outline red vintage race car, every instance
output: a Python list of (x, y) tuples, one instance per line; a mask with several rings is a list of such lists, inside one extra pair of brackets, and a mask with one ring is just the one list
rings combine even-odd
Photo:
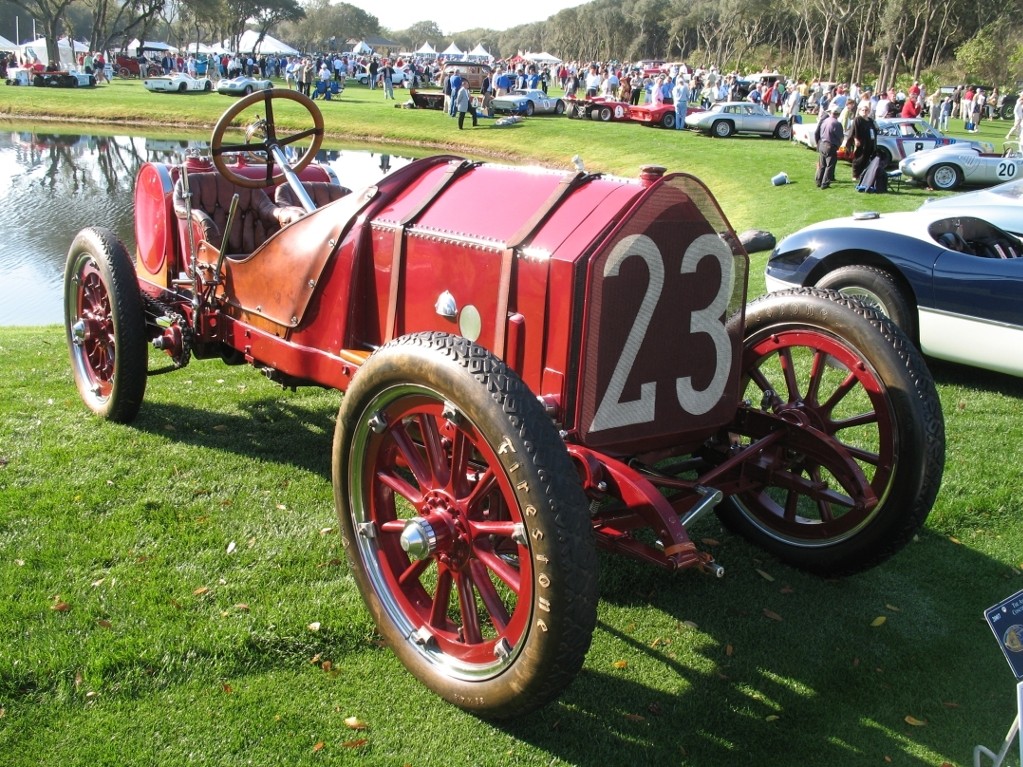
[[(323, 137), (323, 120), (313, 102), (291, 90), (253, 93), (228, 109), (212, 132), (212, 163), (145, 164), (137, 177), (135, 251), (100, 226), (80, 231), (69, 249), (65, 275), (65, 321), (73, 376), (85, 404), (104, 419), (131, 422), (144, 401), (151, 346), (168, 354), (170, 369), (208, 358), (250, 364), (283, 386), (316, 385), (344, 390), (333, 441), (333, 488), (343, 541), (353, 576), (382, 636), (412, 673), (447, 701), (484, 717), (507, 719), (555, 699), (581, 668), (596, 623), (598, 547), (638, 558), (671, 571), (697, 567), (721, 575), (724, 568), (687, 533), (708, 512), (791, 565), (832, 577), (873, 566), (906, 544), (924, 522), (940, 485), (944, 452), (943, 421), (933, 382), (913, 344), (889, 321), (857, 301), (814, 288), (774, 293), (745, 306), (748, 258), (709, 191), (693, 177), (649, 165), (636, 180), (587, 173), (499, 167), (447, 155), (417, 160), (364, 190), (348, 194), (310, 163)], [(310, 128), (281, 136), (273, 116), (283, 99), (308, 109)]]

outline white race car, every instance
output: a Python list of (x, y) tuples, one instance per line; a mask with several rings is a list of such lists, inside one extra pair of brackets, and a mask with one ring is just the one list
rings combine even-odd
[(211, 92), (213, 88), (212, 81), (206, 77), (194, 78), (187, 74), (177, 72), (167, 75), (147, 78), (143, 80), (143, 84), (146, 89), (152, 92), (184, 93), (189, 92)]
[[(976, 147), (985, 152), (994, 152), (993, 146), (988, 142), (952, 138), (943, 134), (922, 118), (888, 118), (875, 121), (878, 127), (877, 154), (886, 168), (914, 154), (941, 146)], [(803, 122), (793, 125), (793, 140), (805, 145), (816, 150), (815, 133), (817, 122)], [(838, 159), (848, 161), (852, 159), (851, 153), (843, 145), (839, 150)]]
[(963, 185), (991, 185), (1023, 177), (1023, 155), (1014, 141), (1002, 154), (981, 151), (978, 147), (961, 144), (949, 145), (917, 153), (901, 161), (899, 167), (902, 174), (934, 189), (947, 190), (955, 189)]

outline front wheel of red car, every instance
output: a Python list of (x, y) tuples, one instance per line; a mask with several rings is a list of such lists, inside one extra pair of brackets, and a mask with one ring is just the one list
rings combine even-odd
[(125, 247), (110, 230), (98, 227), (83, 229), (73, 241), (67, 257), (64, 280), (65, 325), (74, 380), (85, 404), (97, 414), (109, 420), (126, 423), (134, 419), (142, 403), (147, 381), (147, 342), (143, 305), (133, 264)]
[(535, 396), (500, 359), (464, 338), (440, 333), (424, 333), (401, 337), (378, 350), (359, 369), (341, 404), (333, 446), (333, 484), (344, 547), (359, 589), (383, 638), (414, 675), (442, 698), (477, 715), (496, 720), (521, 715), (558, 697), (581, 667), (596, 621), (596, 552), (585, 499), (563, 442)]
[(923, 358), (906, 335), (886, 317), (861, 303), (831, 291), (804, 288), (768, 294), (746, 307), (742, 398), (763, 412), (776, 417), (787, 435), (757, 433), (758, 443), (737, 437), (736, 447), (759, 451), (746, 477), (760, 483), (718, 506), (723, 523), (792, 565), (827, 577), (861, 571), (887, 558), (910, 541), (927, 517), (940, 486), (944, 461), (944, 424), (937, 392)]

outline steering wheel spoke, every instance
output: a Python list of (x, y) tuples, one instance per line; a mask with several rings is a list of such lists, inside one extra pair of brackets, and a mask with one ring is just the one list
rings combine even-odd
[[(215, 126), (211, 140), (212, 159), (219, 172), (236, 185), (249, 188), (260, 188), (276, 185), (287, 178), (288, 173), (298, 173), (312, 162), (323, 141), (324, 127), (322, 114), (313, 101), (299, 92), (283, 89), (272, 89), (253, 93), (241, 99), (223, 114)], [(274, 102), (295, 101), (305, 110), (313, 126), (281, 135), (277, 129)], [(226, 156), (238, 153), (266, 166), (266, 173), (256, 177), (243, 175), (233, 166), (227, 163)], [(283, 148), (292, 146), (300, 150), (298, 159), (292, 165), (287, 159)], [(237, 137), (238, 132), (244, 133), (244, 139)], [(259, 115), (253, 107), (259, 108)]]

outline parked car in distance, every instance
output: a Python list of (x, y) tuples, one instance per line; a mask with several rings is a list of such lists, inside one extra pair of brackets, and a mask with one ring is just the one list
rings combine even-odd
[[(941, 146), (955, 145), (974, 146), (986, 153), (994, 152), (993, 145), (989, 142), (953, 138), (944, 135), (923, 118), (885, 118), (876, 121), (878, 128), (877, 153), (881, 158), (884, 167), (889, 167), (916, 153)], [(804, 122), (795, 124), (793, 131), (793, 139), (812, 149), (816, 149), (815, 133), (817, 122)], [(846, 150), (843, 143), (838, 155), (840, 160), (850, 161), (853, 155)]]
[(479, 91), (485, 78), (492, 75), (492, 69), (490, 65), (478, 62), (466, 61), (448, 61), (444, 67), (443, 74), (449, 76), (457, 73), (461, 77), (467, 80), (467, 86), (470, 90)]
[[(661, 127), (673, 130), (676, 126), (677, 113), (673, 104), (664, 104), (656, 105), (650, 104), (630, 106), (628, 113), (629, 119), (649, 127)], [(691, 104), (687, 105), (687, 116), (705, 111)]]
[[(404, 68), (392, 67), (391, 81), (394, 86), (404, 87), (409, 79), (409, 72)], [(356, 73), (354, 76), (358, 83), (364, 86), (368, 85), (369, 81), (369, 73), (364, 70)]]
[(630, 103), (602, 97), (583, 98), (564, 98), (566, 116), (572, 119), (577, 118), (583, 119), (587, 118), (604, 122), (627, 120), (630, 118)]
[(513, 89), (509, 94), (496, 97), (491, 101), (491, 109), (496, 113), (507, 113), (531, 116), (535, 114), (552, 114), (561, 115), (565, 113), (566, 105), (562, 99), (550, 96), (539, 89)]
[(1018, 238), (981, 217), (983, 209), (957, 208), (953, 196), (942, 205), (925, 205), (913, 212), (886, 214), (862, 214), (815, 223), (783, 239), (769, 257), (765, 274), (769, 292), (805, 285), (833, 289), (866, 302), (896, 322), (928, 356), (1023, 377), (1023, 315), (1023, 245)]
[(161, 65), (144, 57), (138, 58), (122, 54), (117, 54), (114, 59), (113, 65), (113, 72), (123, 79), (136, 78), (143, 76), (154, 77), (163, 75), (163, 69)]
[(941, 190), (953, 190), (965, 185), (992, 185), (1011, 180), (1023, 175), (1023, 158), (1017, 142), (1012, 142), (1009, 148), (1001, 154), (983, 152), (977, 147), (959, 143), (916, 153), (900, 162), (899, 169), (903, 175), (931, 188)]
[(269, 90), (273, 88), (273, 83), (270, 79), (260, 78), (256, 78), (246, 75), (241, 75), (233, 78), (225, 78), (220, 80), (217, 85), (217, 92), (224, 95), (239, 96), (243, 96), (248, 95), (256, 91)]
[(791, 128), (786, 118), (780, 115), (773, 115), (760, 105), (750, 102), (721, 102), (713, 105), (709, 110), (688, 114), (685, 119), (686, 127), (720, 138), (726, 138), (737, 133), (754, 133), (789, 141), (792, 134)]
[(170, 74), (147, 78), (143, 80), (143, 87), (152, 92), (186, 93), (191, 92), (212, 92), (213, 88), (212, 81), (206, 77), (195, 78), (185, 73), (175, 72)]

